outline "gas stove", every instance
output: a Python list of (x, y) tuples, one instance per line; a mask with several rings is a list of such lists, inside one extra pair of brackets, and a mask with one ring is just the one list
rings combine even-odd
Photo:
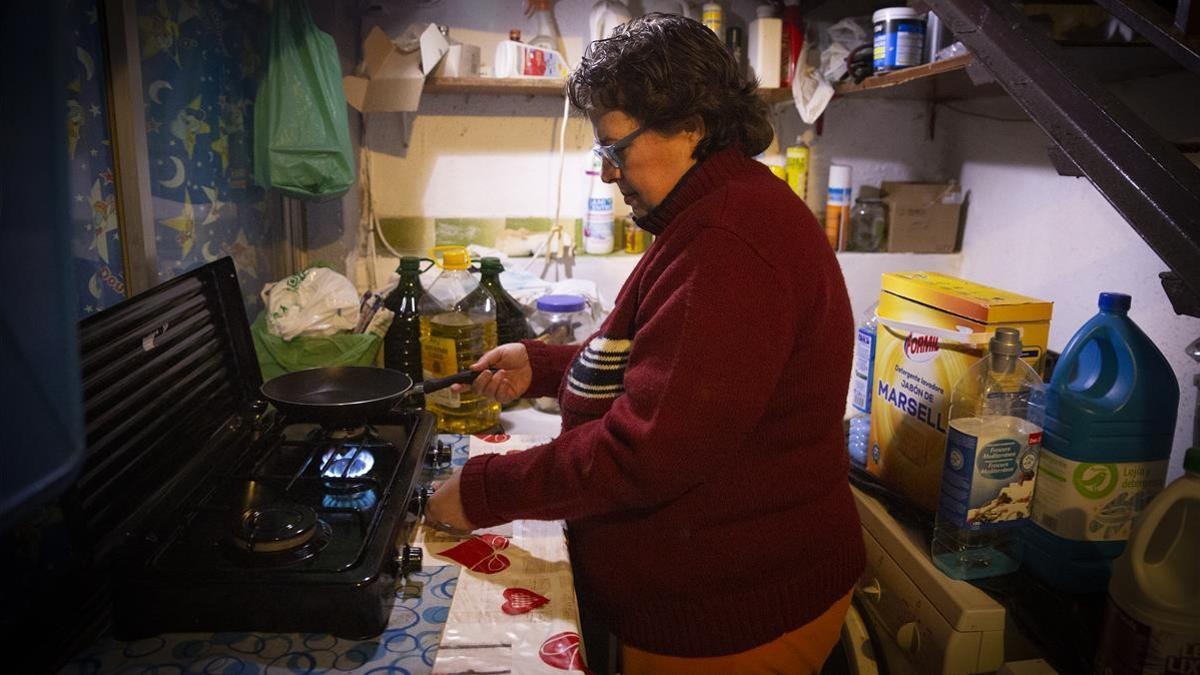
[(421, 471), (438, 458), (434, 417), (428, 413), (414, 412), (347, 431), (280, 419), (248, 435), (243, 453), (212, 473), (184, 497), (173, 515), (126, 550), (132, 564), (123, 565), (114, 596), (117, 635), (129, 639), (163, 632), (224, 631), (317, 632), (358, 639), (379, 634), (386, 627), (397, 585), (406, 574), (420, 569), (421, 551), (407, 544), (412, 527), (421, 513), (426, 488), (419, 484)]
[(231, 261), (223, 258), (87, 319), (80, 324), (87, 440), (84, 470), (69, 500), (89, 540), (96, 569), (104, 579), (117, 637), (128, 639), (178, 631), (247, 631), (328, 633), (351, 639), (378, 635), (386, 626), (398, 581), (420, 563), (420, 551), (407, 545), (429, 489), (422, 485), (424, 469), (448, 460), (448, 450), (437, 447), (434, 416), (418, 409), (392, 412), (380, 419), (362, 419), (351, 428), (329, 428), (269, 411), (260, 391), (262, 381)]

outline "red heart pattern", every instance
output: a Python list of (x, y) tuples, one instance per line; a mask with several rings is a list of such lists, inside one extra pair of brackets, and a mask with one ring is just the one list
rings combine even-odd
[(524, 614), (549, 603), (550, 599), (526, 588), (513, 587), (504, 589), (503, 594), (505, 601), (500, 607), (503, 612), (510, 615)]
[(539, 656), (543, 662), (552, 667), (561, 670), (578, 670), (587, 673), (587, 669), (580, 651), (581, 638), (576, 632), (562, 632), (551, 636), (544, 641), (539, 650)]
[(511, 436), (508, 434), (476, 434), (475, 437), (488, 443), (498, 444), (510, 440)]
[(495, 574), (508, 568), (511, 563), (509, 559), (497, 551), (507, 548), (509, 541), (505, 536), (491, 534), (484, 534), (471, 537), (437, 554), (450, 558), (469, 570), (486, 574)]

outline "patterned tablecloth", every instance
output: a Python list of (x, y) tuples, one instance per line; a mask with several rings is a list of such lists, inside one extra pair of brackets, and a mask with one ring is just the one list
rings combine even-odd
[[(419, 529), (415, 537), (426, 546), (425, 567), (410, 580), (420, 585), (420, 593), (398, 594), (386, 631), (369, 640), (347, 640), (324, 634), (234, 633), (167, 634), (129, 643), (105, 638), (74, 658), (59, 672), (66, 674), (218, 673), (222, 675), (256, 675), (262, 673), (390, 673), (414, 675), (433, 672), (446, 673), (468, 670), (465, 664), (486, 665), (487, 672), (562, 672), (582, 663), (579, 653), (578, 616), (561, 527), (559, 523), (516, 523), (503, 532), (490, 530), (470, 539), (450, 539)], [(442, 440), (452, 444), (452, 467), (462, 467), (473, 444), (476, 452), (528, 447), (541, 439), (500, 436), (479, 438), (443, 434)], [(459, 584), (461, 563), (472, 569), (462, 578), (468, 590), (450, 607)], [(437, 657), (444, 630), (448, 644), (456, 645), (453, 658)], [(501, 613), (502, 605), (524, 612), (516, 614)], [(490, 651), (473, 647), (482, 644), (492, 645)], [(480, 545), (488, 549), (483, 556), (477, 555)], [(519, 662), (532, 656), (527, 668)], [(514, 594), (513, 588), (531, 592)]]

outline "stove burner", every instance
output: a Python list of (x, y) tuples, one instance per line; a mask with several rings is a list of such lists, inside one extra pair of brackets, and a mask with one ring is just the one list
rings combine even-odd
[(239, 518), (233, 536), (233, 543), (243, 550), (255, 553), (276, 553), (300, 547), (309, 541), (317, 532), (318, 519), (315, 511), (311, 508), (303, 505), (286, 503), (277, 503), (247, 510)]
[(364, 489), (360, 491), (341, 494), (326, 494), (322, 499), (322, 508), (330, 510), (339, 510), (367, 512), (377, 503), (378, 499), (374, 490), (370, 489)]
[(368, 430), (365, 425), (353, 427), (325, 428), (325, 438), (335, 441), (360, 440), (366, 437)]
[(326, 478), (346, 478), (350, 479), (359, 478), (369, 473), (375, 464), (375, 458), (369, 450), (356, 445), (349, 445), (329, 449), (323, 454), (321, 462), (322, 469), (321, 475)]

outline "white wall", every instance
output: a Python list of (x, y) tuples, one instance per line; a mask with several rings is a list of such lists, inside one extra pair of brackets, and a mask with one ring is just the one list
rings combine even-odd
[[(969, 192), (961, 274), (966, 278), (1054, 301), (1049, 348), (1061, 351), (1075, 331), (1097, 311), (1096, 300), (1101, 291), (1124, 292), (1134, 297), (1130, 315), (1163, 352), (1179, 377), (1180, 399), (1170, 477), (1181, 474), (1182, 454), (1191, 445), (1196, 393), (1193, 378), (1200, 367), (1184, 354), (1185, 346), (1200, 336), (1200, 319), (1175, 315), (1157, 277), (1168, 268), (1086, 179), (1058, 176), (1047, 159), (1046, 148), (1052, 142), (1031, 122), (1001, 122), (947, 111), (939, 115), (939, 131), (954, 139), (947, 157), (951, 167), (961, 167), (961, 181)], [(1195, 83), (1172, 77), (1125, 86), (1120, 92), (1138, 103), (1151, 96), (1146, 115), (1173, 140), (1200, 137), (1200, 124), (1195, 105), (1178, 105), (1176, 98), (1190, 91), (1191, 101), (1200, 100)], [(1021, 117), (1008, 100), (979, 100), (959, 103), (957, 108), (999, 116)]]

